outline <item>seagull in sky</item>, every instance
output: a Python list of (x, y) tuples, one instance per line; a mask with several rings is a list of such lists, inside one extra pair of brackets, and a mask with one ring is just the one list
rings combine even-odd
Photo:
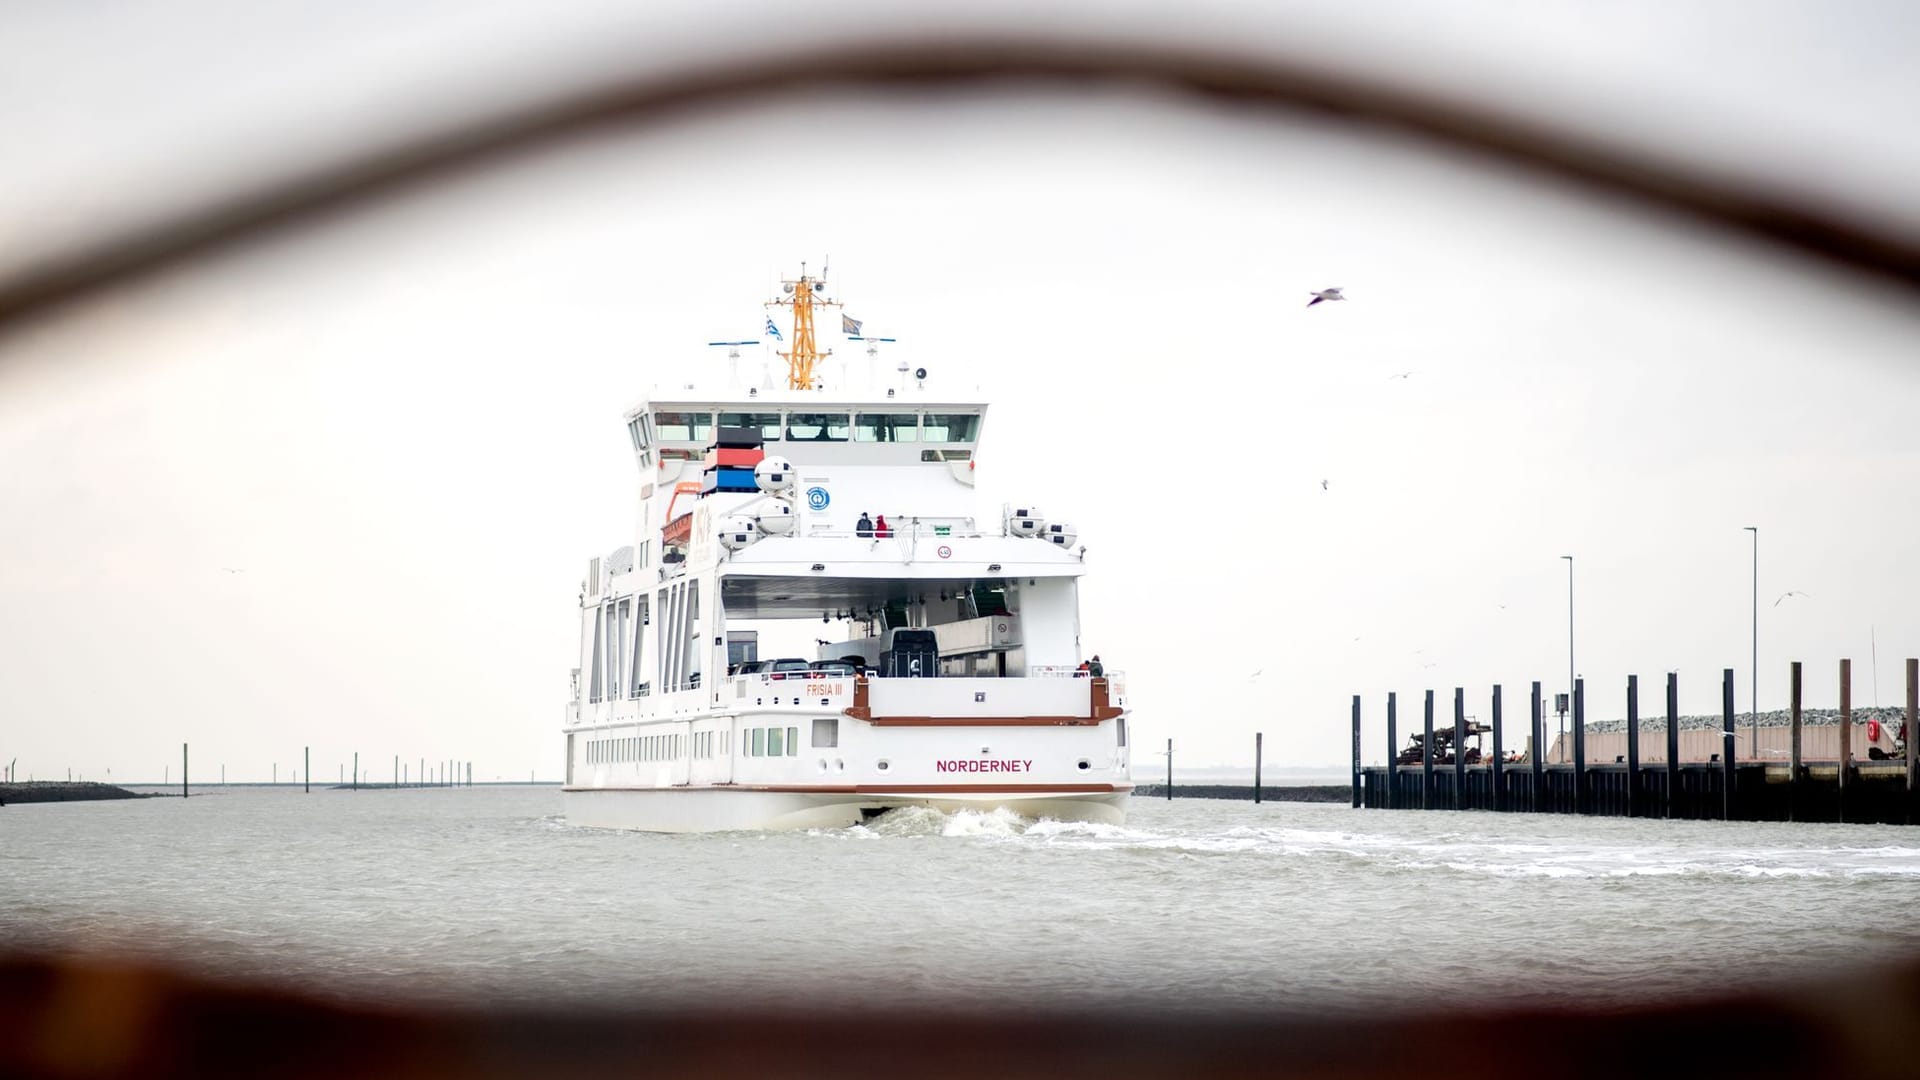
[(239, 574), (245, 572), (244, 568), (221, 567), (224, 572), (231, 574)]
[(1323, 491), (1329, 490), (1329, 480), (1323, 479), (1320, 483)]
[(1258, 678), (1263, 673), (1264, 668), (1260, 669), (1256, 669), (1249, 677), (1249, 681), (1252, 681)]
[(1410, 370), (1405, 372), (1395, 374), (1388, 376), (1388, 381), (1399, 380), (1407, 380), (1419, 372), (1414, 370)]
[(1313, 299), (1308, 302), (1308, 308), (1324, 301), (1337, 301), (1344, 300), (1341, 287), (1332, 287), (1311, 292)]
[(1777, 608), (1787, 597), (1809, 597), (1809, 594), (1795, 590), (1789, 590), (1778, 597), (1772, 606)]

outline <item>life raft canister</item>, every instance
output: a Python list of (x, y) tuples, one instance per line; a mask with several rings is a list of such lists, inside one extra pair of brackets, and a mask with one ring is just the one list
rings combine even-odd
[(1876, 719), (1870, 719), (1867, 724), (1867, 734), (1869, 742), (1875, 742), (1879, 741), (1882, 731), (1882, 724)]

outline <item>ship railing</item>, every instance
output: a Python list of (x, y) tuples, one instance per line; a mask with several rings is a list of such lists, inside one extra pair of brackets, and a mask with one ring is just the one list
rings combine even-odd
[(811, 531), (804, 534), (807, 538), (856, 539), (877, 540), (925, 540), (974, 539), (1002, 535), (998, 533), (987, 533), (976, 528), (970, 529), (926, 525), (899, 527), (888, 524), (888, 535), (863, 534), (851, 529), (842, 530), (838, 529)]
[[(820, 696), (821, 692), (833, 694), (847, 693), (855, 676), (848, 672), (792, 671), (771, 673), (757, 672), (731, 676), (731, 681), (740, 688), (759, 686), (774, 690), (784, 690), (792, 692), (806, 692), (813, 696)], [(833, 683), (843, 684), (837, 687), (830, 687)]]
[[(1026, 670), (1028, 677), (1089, 677), (1090, 672), (1071, 665), (1028, 665)], [(1111, 668), (1104, 668), (1103, 675), (1110, 680), (1124, 680), (1126, 672)]]

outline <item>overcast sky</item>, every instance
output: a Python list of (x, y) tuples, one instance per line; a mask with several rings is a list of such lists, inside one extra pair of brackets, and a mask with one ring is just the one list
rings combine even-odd
[[(1344, 765), (1348, 695), (1367, 694), (1367, 759), (1384, 757), (1383, 695), (1465, 685), (1475, 714), (1497, 680), (1520, 717), (1528, 679), (1562, 690), (1567, 666), (1567, 563), (1576, 556), (1577, 655), (1599, 718), (1619, 715), (1625, 675), (1680, 671), (1683, 709), (1712, 712), (1729, 665), (1747, 709), (1751, 524), (1760, 527), (1760, 707), (1781, 707), (1788, 659), (1807, 660), (1810, 703), (1832, 704), (1837, 657), (1855, 657), (1857, 704), (1900, 700), (1900, 658), (1920, 654), (1917, 318), (1910, 300), (1678, 224), (1334, 125), (1216, 113), (1119, 89), (1083, 97), (1009, 90), (934, 99), (823, 97), (577, 146), (389, 202), (76, 307), (0, 346), (0, 756), (35, 774), (152, 779), (192, 741), (199, 775), (262, 779), (311, 744), (319, 776), (356, 752), (382, 778), (393, 759), (470, 758), (480, 778), (560, 775), (560, 717), (578, 637), (577, 586), (588, 558), (633, 541), (636, 477), (619, 414), (650, 387), (725, 363), (704, 341), (755, 331), (773, 275), (832, 254), (836, 292), (906, 359), (993, 401), (979, 468), (983, 511), (1016, 497), (1076, 523), (1089, 551), (1082, 620), (1085, 646), (1128, 674), (1142, 751), (1172, 737), (1187, 765), (1250, 762), (1254, 731), (1281, 765)], [(772, 43), (752, 27), (771, 7), (667, 5), (643, 17), (583, 4), (474, 13), (419, 1), (372, 28), (329, 4), (273, 16), (215, 4), (83, 14), (62, 3), (22, 9), (0, 46), (0, 123), (11, 135), (0, 225), (14, 259), (349, 140), (599, 63), (666, 64)], [(1373, 11), (1134, 5), (1104, 19), (1104, 32), (1306, 48), (1804, 186), (1899, 223), (1918, 221), (1909, 9), (1864, 5), (1526, 6), (1523, 17), (1472, 4), (1442, 23), (1409, 3)], [(873, 7), (813, 17), (811, 35), (871, 28)], [(1330, 284), (1352, 299), (1306, 310), (1307, 292)], [(1026, 26), (991, 5), (967, 21)]]

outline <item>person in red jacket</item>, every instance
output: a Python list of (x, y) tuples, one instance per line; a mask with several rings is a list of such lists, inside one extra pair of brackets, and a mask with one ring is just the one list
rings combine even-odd
[(892, 537), (892, 529), (887, 523), (886, 519), (883, 514), (876, 516), (874, 527), (874, 536), (881, 538)]

